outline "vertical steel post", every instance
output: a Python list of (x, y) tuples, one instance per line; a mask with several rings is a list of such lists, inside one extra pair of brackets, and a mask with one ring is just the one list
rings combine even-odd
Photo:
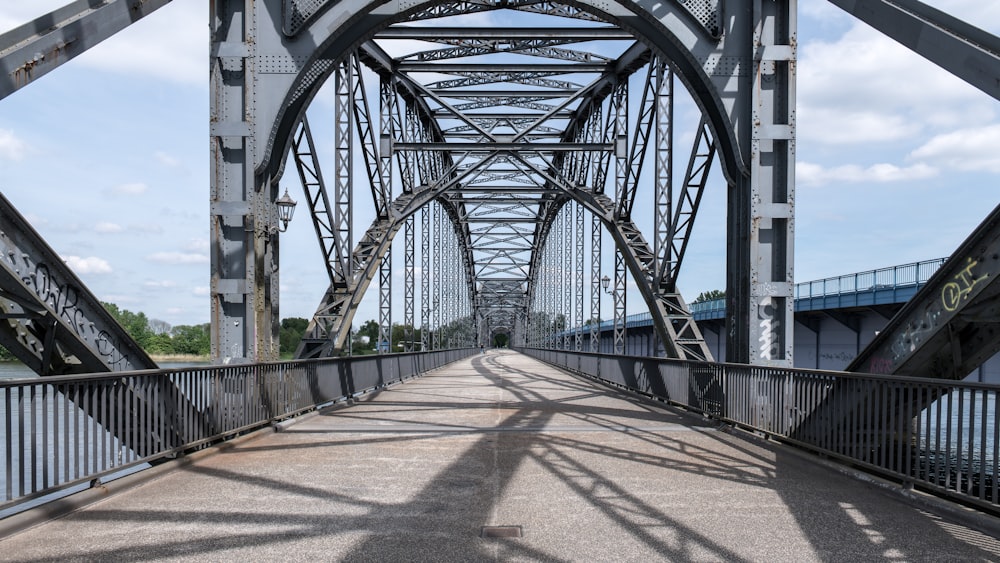
[(431, 225), (431, 204), (427, 204), (420, 210), (421, 222), (421, 300), (421, 351), (430, 350), (430, 316), (431, 308), (430, 285), (431, 264), (430, 247)]
[(654, 244), (654, 255), (656, 256), (654, 282), (658, 283), (665, 278), (664, 273), (670, 271), (673, 257), (670, 251), (674, 228), (673, 221), (673, 192), (672, 188), (673, 160), (673, 78), (672, 71), (656, 58), (656, 115), (655, 145)]
[(403, 335), (404, 341), (404, 350), (408, 352), (413, 351), (415, 318), (415, 242), (414, 237), (415, 219), (413, 214), (406, 218), (404, 226), (404, 327)]
[[(272, 233), (275, 216), (273, 203), (277, 189), (267, 177), (257, 177), (254, 169), (258, 148), (251, 128), (256, 109), (254, 104), (256, 27), (253, 0), (219, 0), (212, 5), (211, 26), (212, 57), (211, 62), (211, 202), (210, 217), (211, 259), (212, 357), (217, 362), (238, 363), (268, 360), (277, 356), (272, 315), (277, 315), (277, 236)], [(219, 49), (221, 45), (239, 46), (233, 49)]]
[(600, 308), (602, 288), (601, 279), (602, 223), (597, 215), (591, 214), (591, 286), (590, 290), (591, 306), (590, 345), (590, 351), (596, 353), (600, 351), (600, 326), (601, 322), (600, 315)]
[(789, 367), (793, 366), (793, 295), (794, 175), (796, 0), (766, 1), (754, 0), (754, 65), (752, 93), (752, 145), (749, 201), (744, 203), (749, 208), (749, 280), (742, 280), (749, 288), (750, 345), (748, 362), (753, 364)]
[(341, 258), (339, 271), (342, 282), (347, 283), (351, 280), (354, 270), (351, 257), (353, 249), (352, 230), (352, 207), (353, 141), (352, 58), (352, 54), (336, 67), (334, 74), (335, 93), (334, 112), (335, 123), (334, 134), (334, 229), (338, 246), (337, 256)]
[[(614, 120), (614, 130), (615, 182), (615, 198), (616, 204), (620, 204), (626, 195), (626, 184), (628, 177), (628, 84), (626, 79), (618, 84), (612, 96), (612, 100)], [(614, 325), (614, 350), (616, 354), (623, 354), (625, 342), (625, 314), (626, 310), (625, 293), (625, 272), (626, 268), (624, 256), (621, 249), (615, 248), (615, 269), (613, 283)]]
[(626, 288), (627, 284), (626, 277), (627, 274), (624, 256), (620, 249), (616, 249), (615, 254), (615, 270), (613, 283), (614, 287), (613, 297), (614, 307), (614, 345), (616, 354), (623, 354), (625, 348), (626, 328), (625, 324), (626, 316)]
[(584, 207), (578, 202), (573, 202), (575, 217), (575, 235), (574, 239), (575, 253), (574, 289), (576, 318), (575, 323), (575, 350), (579, 352), (583, 350), (584, 302), (584, 283), (585, 271), (584, 267), (585, 239)]
[[(563, 326), (563, 336), (562, 349), (569, 350), (571, 337), (568, 329), (572, 326), (573, 314), (573, 292), (575, 284), (572, 278), (574, 273), (573, 262), (575, 245), (572, 240), (573, 236), (572, 209), (572, 202), (568, 202), (560, 213), (563, 218), (563, 238), (560, 250), (563, 256), (563, 261), (560, 276), (564, 282), (562, 294), (563, 298), (562, 310), (564, 319)], [(570, 284), (565, 284), (568, 277)]]
[(444, 213), (438, 204), (433, 203), (433, 248), (432, 252), (433, 272), (433, 303), (432, 307), (433, 321), (433, 349), (440, 349), (442, 344), (441, 337), (441, 328), (442, 264), (443, 257), (441, 244), (442, 240), (442, 221)]

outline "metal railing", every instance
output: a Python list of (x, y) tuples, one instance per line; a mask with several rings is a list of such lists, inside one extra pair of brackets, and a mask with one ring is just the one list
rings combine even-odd
[(797, 369), (784, 369), (742, 365), (689, 362), (661, 358), (616, 356), (556, 350), (522, 349), (524, 353), (551, 364), (633, 390), (826, 455), (900, 481), (905, 487), (915, 487), (999, 514), (998, 476), (1000, 460), (1000, 425), (996, 424), (1000, 403), (1000, 385)]
[[(855, 293), (879, 291), (920, 286), (926, 283), (948, 258), (940, 258), (918, 262), (800, 283), (795, 285), (795, 299), (807, 299)], [(692, 303), (689, 307), (692, 314), (704, 314), (716, 312), (724, 312), (726, 307), (725, 298)]]
[(947, 259), (935, 259), (824, 279), (796, 284), (795, 289), (795, 299), (809, 298), (859, 292), (915, 286), (926, 283)]
[(0, 510), (58, 491), (97, 480), (135, 466), (206, 446), (337, 401), (356, 396), (417, 375), (478, 352), (472, 348), (429, 352), (211, 367), (0, 381), (0, 438), (4, 443), (4, 457), (0, 464)]

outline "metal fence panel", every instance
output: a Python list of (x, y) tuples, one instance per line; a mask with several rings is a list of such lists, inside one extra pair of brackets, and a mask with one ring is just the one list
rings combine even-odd
[[(690, 362), (660, 358), (637, 357), (525, 349), (525, 353), (558, 366), (591, 376), (829, 455), (947, 497), (953, 497), (995, 513), (1000, 509), (998, 470), (1000, 466), (1000, 426), (996, 423), (1000, 404), (1000, 385), (797, 369)], [(895, 279), (918, 279), (926, 273), (917, 266), (889, 273), (900, 276)]]
[(0, 441), (4, 443), (0, 489), (0, 510), (46, 494), (122, 471), (127, 468), (200, 447), (308, 410), (418, 375), (477, 352), (471, 349), (362, 357), (199, 368), (0, 381)]

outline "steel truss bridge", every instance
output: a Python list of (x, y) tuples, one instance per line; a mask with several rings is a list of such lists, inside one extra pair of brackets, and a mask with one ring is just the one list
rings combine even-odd
[[(615, 350), (623, 347), (627, 286), (637, 287), (666, 356), (683, 360), (713, 360), (676, 284), (705, 190), (724, 189), (727, 194), (727, 361), (777, 367), (792, 366), (795, 130), (796, 0), (547, 1), (533, 0), (380, 1), (376, 0), (217, 0), (211, 4), (211, 272), (213, 357), (222, 364), (256, 363), (277, 358), (279, 322), (280, 188), (301, 183), (300, 202), (313, 225), (328, 282), (297, 355), (301, 359), (339, 356), (348, 349), (352, 322), (367, 290), (378, 292), (380, 342), (390, 342), (392, 321), (402, 322), (406, 351), (478, 345), (504, 333), (514, 345), (595, 351), (602, 294), (613, 301)], [(1, 343), (40, 373), (50, 375), (153, 368), (152, 361), (128, 338), (23, 218), (4, 200)], [(995, 331), (999, 227), (995, 213), (951, 259), (921, 308), (894, 325), (856, 365), (860, 371), (923, 373), (912, 364), (951, 366), (949, 377), (1000, 349), (1000, 331)], [(169, 0), (80, 0), (0, 36), (0, 96), (7, 96), (164, 4)], [(1000, 100), (1000, 39), (914, 0), (830, 0), (992, 96)], [(402, 314), (393, 299), (392, 251), (404, 259)], [(614, 248), (613, 268), (602, 276), (603, 248)], [(721, 169), (723, 186), (709, 187), (709, 170)], [(330, 102), (334, 114), (319, 117), (319, 97)], [(653, 215), (652, 228), (640, 229), (639, 211)], [(674, 107), (695, 108), (698, 118), (679, 116)]]

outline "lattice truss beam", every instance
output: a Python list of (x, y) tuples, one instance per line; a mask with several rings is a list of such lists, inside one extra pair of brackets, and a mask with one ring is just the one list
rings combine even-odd
[[(633, 279), (654, 316), (658, 336), (669, 356), (702, 359), (711, 357), (674, 284), (711, 163), (712, 140), (702, 124), (688, 173), (676, 205), (672, 191), (672, 74), (669, 66), (622, 28), (593, 23), (593, 17), (570, 7), (512, 1), (507, 8), (586, 22), (537, 27), (418, 26), (405, 22), (390, 26), (343, 59), (333, 71), (335, 127), (332, 187), (325, 186), (308, 121), (303, 118), (293, 138), (293, 154), (331, 283), (298, 353), (300, 357), (327, 356), (345, 351), (353, 316), (368, 285), (378, 278), (380, 346), (392, 346), (392, 240), (403, 230), (403, 350), (485, 342), (498, 332), (540, 346), (598, 349), (602, 294), (611, 294), (615, 351), (624, 351), (627, 278)], [(655, 248), (651, 248), (631, 217), (644, 174), (655, 177)], [(441, 5), (410, 16), (411, 22), (495, 8), (492, 2)], [(376, 220), (356, 243), (352, 241), (354, 208), (364, 199)], [(361, 198), (354, 163), (361, 162), (370, 197)], [(612, 275), (614, 283), (607, 289), (601, 286), (602, 267)], [(602, 248), (601, 232), (610, 232), (609, 249)], [(646, 166), (648, 152), (657, 166)], [(614, 262), (602, 263), (613, 252)]]

